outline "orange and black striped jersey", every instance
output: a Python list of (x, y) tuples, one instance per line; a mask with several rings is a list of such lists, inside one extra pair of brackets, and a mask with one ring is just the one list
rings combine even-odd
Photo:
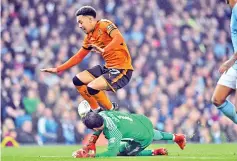
[[(118, 28), (112, 23), (112, 22), (106, 19), (102, 19), (97, 22), (97, 23), (93, 31), (86, 35), (84, 39), (82, 47), (88, 50), (92, 49), (88, 45), (93, 44), (101, 48), (105, 48), (112, 40), (112, 38), (110, 35), (111, 31)], [(122, 43), (117, 45), (113, 48), (101, 54), (105, 61), (105, 67), (110, 68), (125, 69), (129, 69), (133, 70), (132, 64), (131, 61), (131, 57), (126, 44), (124, 39)]]

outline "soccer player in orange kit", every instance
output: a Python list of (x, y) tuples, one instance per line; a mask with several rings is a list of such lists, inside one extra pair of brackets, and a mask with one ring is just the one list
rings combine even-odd
[(90, 69), (83, 71), (79, 73), (73, 78), (73, 82), (77, 89), (84, 99), (88, 101), (93, 111), (99, 111), (100, 107), (99, 104), (108, 110), (112, 110), (115, 108), (103, 90), (110, 90), (114, 92), (119, 89), (124, 87), (130, 80), (132, 75), (133, 69), (131, 61), (131, 57), (126, 44), (120, 32), (114, 24), (110, 21), (106, 19), (96, 20), (96, 11), (93, 7), (89, 6), (83, 6), (76, 12), (76, 16), (79, 26), (86, 34), (81, 49), (73, 56), (67, 61), (63, 64), (55, 68), (51, 68), (41, 69), (42, 72), (57, 73), (66, 70), (77, 64), (79, 64), (83, 59), (92, 49), (101, 55), (105, 61), (105, 65), (103, 66), (98, 65)]

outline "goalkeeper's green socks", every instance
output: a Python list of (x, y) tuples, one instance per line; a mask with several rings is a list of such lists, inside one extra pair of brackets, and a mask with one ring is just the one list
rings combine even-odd
[(159, 149), (148, 150), (144, 150), (140, 152), (137, 156), (149, 156), (164, 155), (168, 155), (168, 153), (167, 149), (163, 148), (157, 148)]
[(153, 141), (154, 140), (173, 140), (174, 136), (173, 134), (165, 132), (163, 132), (153, 129), (154, 133)]
[[(154, 133), (153, 141), (154, 140), (171, 140), (173, 141), (175, 136), (173, 135), (175, 134), (164, 132), (163, 132), (153, 129)], [(168, 153), (166, 149), (164, 148), (159, 148), (161, 149), (148, 150), (144, 150), (139, 153), (138, 156), (146, 156), (161, 155), (168, 155)]]
[(140, 152), (137, 156), (152, 156), (153, 154), (152, 150), (144, 150)]

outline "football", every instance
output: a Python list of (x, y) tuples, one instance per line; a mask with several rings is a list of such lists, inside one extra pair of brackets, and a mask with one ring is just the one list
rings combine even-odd
[(78, 113), (81, 118), (85, 117), (88, 112), (90, 112), (90, 108), (91, 110), (90, 105), (86, 100), (84, 100), (79, 104), (78, 109)]

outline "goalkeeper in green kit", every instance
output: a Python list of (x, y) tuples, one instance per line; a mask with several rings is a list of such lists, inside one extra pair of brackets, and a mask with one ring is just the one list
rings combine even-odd
[[(182, 134), (174, 134), (163, 132), (153, 129), (153, 126), (151, 122), (146, 116), (137, 114), (132, 114), (115, 111), (103, 111), (99, 113), (89, 112), (83, 117), (83, 121), (86, 127), (95, 131), (91, 137), (87, 145), (81, 149), (73, 153), (73, 157), (77, 158), (98, 157), (103, 157), (126, 156), (143, 156), (164, 155), (168, 155), (167, 149), (162, 148), (151, 150), (143, 150), (151, 144), (153, 140), (172, 140), (178, 144), (181, 149), (185, 149), (184, 148), (186, 144), (186, 137)], [(95, 144), (101, 132), (103, 132), (107, 140), (108, 138), (108, 150), (100, 154), (96, 154), (96, 149)]]

